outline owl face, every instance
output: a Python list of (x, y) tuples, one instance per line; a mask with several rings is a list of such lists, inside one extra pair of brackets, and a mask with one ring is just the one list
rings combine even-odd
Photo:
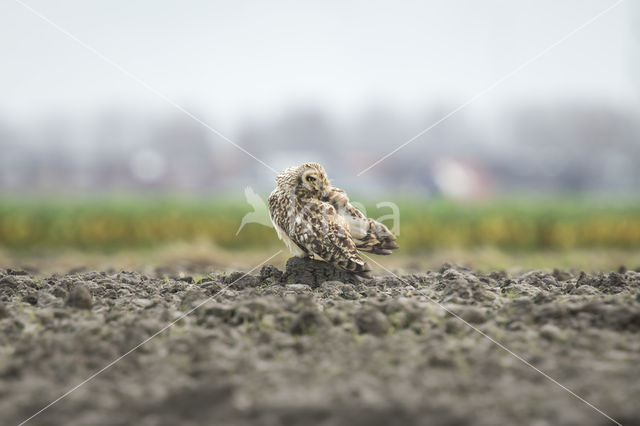
[(298, 185), (304, 188), (305, 192), (306, 192), (317, 197), (321, 197), (329, 183), (324, 169), (318, 163), (307, 163), (301, 166)]
[(276, 181), (279, 187), (290, 191), (298, 196), (310, 197), (320, 199), (324, 193), (325, 189), (330, 186), (330, 182), (323, 167), (317, 163), (305, 163), (299, 166), (289, 168), (283, 171), (276, 177)]

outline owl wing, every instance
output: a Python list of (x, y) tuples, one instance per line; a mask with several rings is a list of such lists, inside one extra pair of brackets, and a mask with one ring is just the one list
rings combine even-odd
[(370, 278), (370, 268), (360, 256), (347, 227), (342, 223), (334, 207), (327, 203), (315, 200), (308, 200), (298, 211), (293, 224), (294, 231), (291, 237), (298, 244), (310, 252), (315, 254), (338, 267), (354, 273), (365, 278)]
[(367, 252), (375, 254), (386, 255), (391, 254), (393, 249), (397, 249), (396, 237), (391, 232), (385, 225), (370, 218), (368, 218), (361, 212), (350, 204), (347, 194), (341, 189), (336, 187), (330, 186), (325, 192), (323, 199), (334, 207), (337, 213), (348, 226), (350, 232), (358, 249)]
[(308, 251), (305, 247), (298, 243), (294, 237), (296, 232), (295, 227), (296, 220), (295, 209), (291, 204), (291, 196), (277, 189), (273, 191), (268, 200), (269, 214), (279, 239), (281, 239), (294, 255), (304, 257), (309, 255)]

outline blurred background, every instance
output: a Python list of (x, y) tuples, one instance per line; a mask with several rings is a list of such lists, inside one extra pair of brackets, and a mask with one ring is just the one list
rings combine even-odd
[[(251, 187), (264, 200), (274, 187), (273, 172), (231, 144), (230, 140), (276, 170), (304, 161), (322, 162), (335, 185), (343, 188), (375, 218), (391, 212), (375, 205), (387, 200), (400, 206), (400, 252), (381, 261), (403, 268), (433, 267), (447, 260), (481, 268), (571, 267), (589, 269), (640, 268), (640, 4), (607, 0), (581, 0), (525, 2), (490, 1), (342, 2), (301, 3), (289, 2), (126, 1), (97, 2), (29, 0), (29, 9), (15, 0), (0, 4), (0, 50), (3, 60), (0, 76), (0, 267), (24, 267), (42, 270), (107, 267), (188, 269), (249, 266), (283, 246), (269, 227), (250, 222), (236, 235), (243, 216), (254, 209), (245, 201), (244, 188)], [(472, 99), (469, 104), (365, 173), (357, 174)], [(561, 43), (553, 45), (587, 22), (591, 22)], [(543, 56), (519, 68), (553, 44)]]

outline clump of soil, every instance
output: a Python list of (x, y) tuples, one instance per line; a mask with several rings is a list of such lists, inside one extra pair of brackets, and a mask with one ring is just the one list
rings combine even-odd
[(326, 262), (319, 260), (307, 258), (292, 257), (286, 263), (286, 269), (281, 279), (286, 283), (304, 283), (309, 285), (313, 288), (317, 288), (322, 283), (328, 281), (340, 281), (346, 283), (357, 283), (361, 281), (356, 275), (347, 271), (338, 269)]
[(213, 274), (202, 279), (153, 277), (134, 272), (85, 272), (37, 277), (21, 271), (0, 269), (0, 425), (19, 423), (172, 322), (176, 323), (31, 420), (30, 424), (101, 425), (252, 424), (449, 424), (453, 425), (538, 424), (603, 425), (609, 420), (477, 332), (490, 336), (621, 423), (640, 423), (636, 402), (640, 400), (640, 272), (626, 271), (593, 275), (568, 271), (482, 274), (448, 264), (438, 271), (353, 281), (323, 264), (297, 260), (288, 262), (285, 272), (269, 264), (257, 274)]

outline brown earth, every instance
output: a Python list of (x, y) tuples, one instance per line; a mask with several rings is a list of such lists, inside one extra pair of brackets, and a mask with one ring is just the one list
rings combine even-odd
[(18, 424), (172, 322), (171, 326), (29, 421), (34, 425), (127, 425), (220, 424), (224, 425), (339, 424), (470, 424), (593, 425), (614, 424), (603, 415), (479, 333), (485, 333), (622, 424), (640, 424), (640, 273), (631, 271), (591, 274), (563, 271), (483, 274), (445, 264), (440, 270), (347, 283), (351, 279), (306, 261), (293, 261), (286, 272), (266, 265), (259, 274), (212, 274), (199, 281), (186, 277), (147, 276), (136, 272), (82, 272), (42, 277), (15, 270), (0, 270), (0, 424)]

